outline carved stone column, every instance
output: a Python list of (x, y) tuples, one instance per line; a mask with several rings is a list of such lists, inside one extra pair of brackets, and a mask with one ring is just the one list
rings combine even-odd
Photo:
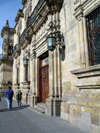
[[(57, 36), (57, 41), (55, 50), (53, 51), (49, 51), (49, 97), (46, 101), (46, 113), (53, 116), (60, 116), (61, 100), (61, 66), (60, 51), (60, 45), (61, 45), (59, 40)], [(55, 13), (53, 17), (53, 19), (54, 17), (53, 22), (56, 26), (58, 31), (60, 30), (59, 27), (60, 29), (59, 20), (60, 22), (59, 17), (59, 13)]]
[[(61, 88), (62, 90), (61, 83), (61, 60), (60, 56), (61, 58), (60, 53), (60, 48), (61, 42), (59, 40), (59, 36), (57, 39), (57, 45), (55, 51), (56, 49), (56, 58), (55, 56), (56, 60), (56, 89), (54, 101), (54, 105), (53, 108), (54, 112), (54, 116), (60, 116), (61, 108), (60, 110), (61, 106)], [(60, 31), (60, 23), (59, 14), (57, 11), (56, 16), (56, 22), (57, 30)]]
[[(54, 91), (54, 52), (53, 51), (49, 51), (49, 98), (46, 99), (46, 111), (45, 112), (49, 115), (53, 116), (53, 105)], [(53, 16), (51, 13), (48, 17), (49, 22), (52, 22), (53, 20)], [(48, 34), (52, 33), (52, 31), (49, 27)]]
[(36, 54), (35, 47), (36, 35), (33, 35), (33, 44), (34, 42), (33, 46), (32, 55), (31, 56), (33, 64), (32, 67), (32, 89), (31, 102), (31, 106), (35, 106), (37, 103), (37, 63)]

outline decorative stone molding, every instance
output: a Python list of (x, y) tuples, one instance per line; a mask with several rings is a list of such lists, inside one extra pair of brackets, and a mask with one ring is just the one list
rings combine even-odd
[(100, 0), (94, 0), (96, 1), (92, 0), (75, 0), (74, 5), (75, 5), (75, 9), (73, 10), (75, 10), (74, 15), (77, 19), (77, 20), (81, 20), (82, 17), (86, 16), (94, 10), (99, 6), (100, 6)]
[(15, 23), (16, 22), (18, 21), (20, 17), (24, 17), (24, 15), (21, 9), (19, 9), (17, 15), (15, 19)]
[(16, 44), (13, 50), (13, 56), (15, 59), (20, 55), (21, 51), (19, 44)]
[(20, 83), (23, 84), (23, 87), (21, 88), (26, 89), (30, 89), (30, 81), (24, 81)]
[(31, 32), (31, 36), (32, 34), (32, 33), (36, 33), (36, 32), (40, 27), (40, 25), (41, 27), (46, 20), (47, 19), (47, 15), (48, 15), (50, 10), (49, 9), (47, 5), (45, 0), (42, 0), (42, 3), (40, 0), (37, 5), (33, 11), (31, 15), (28, 19), (27, 24), (28, 30), (29, 32), (31, 28), (32, 29)]
[(26, 48), (23, 55), (23, 60), (25, 58), (30, 59), (30, 49), (26, 50)]
[(34, 59), (36, 59), (36, 49), (31, 50), (33, 51), (31, 55), (31, 61)]
[(27, 27), (30, 29), (29, 27), (32, 26), (33, 28), (33, 33), (36, 33), (38, 29), (42, 26), (45, 21), (46, 21), (48, 14), (54, 14), (56, 12), (60, 12), (61, 6), (62, 8), (63, 0), (55, 0), (57, 1), (51, 0), (39, 0), (38, 4), (36, 6), (31, 15), (28, 19), (27, 23)]
[(33, 33), (34, 33), (33, 28), (34, 27), (30, 26), (29, 27), (27, 30), (28, 33), (31, 37)]
[(30, 36), (27, 29), (25, 29), (21, 35), (20, 37), (19, 44), (22, 49), (25, 49), (23, 48), (27, 47), (27, 45), (31, 43), (32, 36)]
[(100, 74), (100, 65), (96, 65), (94, 66), (93, 66), (85, 68), (72, 71), (70, 72), (73, 74), (77, 76), (78, 80), (76, 84), (74, 85), (80, 89), (100, 89), (100, 76), (99, 78)]
[(20, 84), (19, 83), (15, 83), (14, 86), (15, 89), (19, 89), (20, 88)]
[(46, 0), (47, 2), (48, 7), (52, 10), (49, 11), (52, 13), (56, 12), (60, 12), (61, 8), (62, 8), (63, 0), (55, 0), (57, 1), (51, 0)]
[(82, 20), (81, 19), (83, 16), (83, 10), (81, 4), (78, 9), (75, 11), (74, 15), (78, 20)]
[(100, 74), (100, 65), (94, 65), (96, 66), (92, 66), (81, 69), (75, 70), (70, 72), (73, 74), (77, 76), (77, 78), (82, 78), (94, 76), (99, 76)]
[[(38, 4), (37, 4), (29, 18), (28, 17), (27, 24), (26, 29), (25, 29), (20, 38), (21, 42), (20, 41), (21, 45), (22, 49), (23, 49), (27, 46), (26, 43), (29, 43), (31, 39), (30, 35), (31, 36), (36, 33), (39, 28), (43, 25), (44, 22), (45, 24), (48, 14), (53, 14), (55, 12), (59, 12), (62, 6), (63, 2), (63, 0), (58, 0), (55, 2), (52, 0), (47, 1), (49, 0), (39, 0)], [(20, 11), (19, 9), (20, 13), (18, 14), (18, 17), (17, 16), (16, 21), (17, 19), (19, 16), (19, 14), (21, 14), (22, 17), (23, 15), (21, 13), (21, 9)], [(22, 2), (23, 6), (27, 0), (23, 0)], [(27, 35), (28, 32), (28, 37), (26, 37)], [(52, 6), (52, 11), (51, 9)], [(25, 38), (27, 39), (24, 39)], [(26, 45), (23, 45), (24, 44)]]
[(12, 72), (12, 68), (3, 67), (1, 70), (2, 73), (4, 71), (8, 72)]
[(1, 32), (1, 36), (3, 39), (4, 34), (9, 34), (7, 33), (11, 34), (10, 33), (14, 34), (15, 33), (15, 29), (6, 27), (3, 27), (2, 31)]
[(30, 46), (31, 41), (31, 37), (30, 36), (26, 36), (20, 45), (20, 46), (22, 50), (25, 49), (29, 44)]
[(27, 0), (22, 0), (22, 5), (26, 5), (25, 4)]
[(12, 81), (4, 81), (3, 80), (2, 85), (12, 85)]
[(100, 89), (100, 84), (96, 85), (84, 85), (76, 84), (75, 86), (79, 88), (80, 89)]
[(20, 67), (20, 59), (17, 58), (16, 67)]

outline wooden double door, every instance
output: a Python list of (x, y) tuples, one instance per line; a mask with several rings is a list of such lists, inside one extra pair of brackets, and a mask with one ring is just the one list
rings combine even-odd
[(46, 102), (46, 98), (50, 97), (48, 96), (49, 94), (49, 67), (48, 63), (44, 65), (41, 64), (43, 64), (43, 60), (40, 61), (39, 75), (40, 79), (39, 77), (39, 102), (41, 102), (45, 103)]
[(47, 97), (48, 99), (49, 90), (49, 86), (48, 73), (48, 65), (47, 65), (42, 68), (41, 69), (41, 89), (42, 93), (41, 91), (42, 97), (42, 102), (45, 103), (46, 99)]

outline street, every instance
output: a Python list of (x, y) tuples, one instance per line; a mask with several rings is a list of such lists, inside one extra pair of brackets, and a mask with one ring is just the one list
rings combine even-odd
[(18, 107), (16, 101), (17, 100), (13, 100), (13, 108), (8, 110), (7, 107), (6, 98), (2, 98), (1, 102), (0, 103), (0, 133), (86, 133), (81, 130), (73, 126), (68, 122), (67, 121), (62, 119), (59, 117), (52, 117), (45, 114), (40, 114), (36, 112), (35, 112), (27, 105), (22, 104), (22, 107)]

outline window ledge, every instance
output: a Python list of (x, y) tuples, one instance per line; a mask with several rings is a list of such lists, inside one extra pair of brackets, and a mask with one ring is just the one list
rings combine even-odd
[(71, 71), (71, 73), (77, 76), (77, 78), (83, 78), (87, 77), (100, 76), (100, 64), (98, 65), (96, 65), (84, 68)]
[(26, 85), (30, 85), (30, 81), (25, 81), (21, 82), (21, 84)]
[(18, 86), (20, 85), (20, 83), (16, 83), (13, 85)]

